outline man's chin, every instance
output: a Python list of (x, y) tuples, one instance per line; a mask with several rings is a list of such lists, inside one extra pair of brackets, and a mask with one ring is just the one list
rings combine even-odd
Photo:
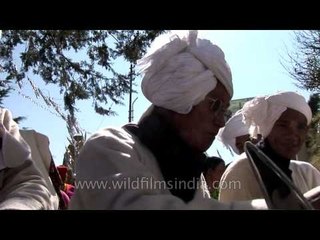
[(213, 137), (211, 141), (210, 141), (203, 147), (202, 151), (204, 152), (208, 150), (210, 148), (214, 141), (215, 137)]
[(295, 159), (296, 159), (296, 157), (298, 153), (296, 152), (287, 152), (283, 154), (282, 153), (282, 157), (289, 159), (292, 159), (290, 160)]

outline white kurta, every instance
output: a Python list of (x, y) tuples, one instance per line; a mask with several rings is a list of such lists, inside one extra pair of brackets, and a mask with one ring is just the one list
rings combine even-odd
[(46, 183), (39, 171), (35, 166), (31, 156), (30, 148), (20, 136), (18, 126), (12, 119), (11, 113), (5, 109), (0, 109), (0, 131), (2, 142), (0, 154), (0, 209), (34, 210), (41, 209), (45, 210), (50, 209), (56, 209), (56, 204), (51, 201), (51, 196)]
[(70, 209), (178, 209), (206, 209), (210, 210), (221, 209), (266, 209), (265, 201), (261, 199), (257, 200), (224, 204), (207, 197), (207, 193), (203, 184), (200, 184), (193, 200), (186, 204), (180, 199), (171, 194), (169, 190), (166, 186), (156, 160), (152, 153), (139, 142), (139, 139), (122, 129), (108, 128), (100, 131), (93, 135), (86, 143), (83, 147), (76, 165), (76, 174), (75, 193), (70, 202)]
[(48, 137), (44, 135), (33, 130), (20, 130), (20, 134), (30, 147), (32, 160), (46, 182), (49, 192), (50, 190), (50, 195), (51, 201), (54, 206), (54, 209), (58, 209), (59, 205), (59, 198), (54, 187), (49, 174), (49, 170), (51, 162), (51, 155), (49, 145), (49, 141)]
[[(248, 160), (246, 157), (245, 153), (243, 153), (235, 160), (229, 166), (224, 173), (221, 179), (221, 186), (219, 198), (220, 201), (225, 202), (248, 200), (258, 198), (262, 198), (263, 196), (262, 192), (251, 168)], [(314, 167), (310, 163), (301, 161), (291, 160), (289, 167), (292, 172), (292, 178), (293, 182), (302, 193), (304, 193), (320, 185), (320, 172)]]

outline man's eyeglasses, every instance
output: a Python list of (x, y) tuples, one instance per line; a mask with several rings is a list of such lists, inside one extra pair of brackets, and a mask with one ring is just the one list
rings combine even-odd
[(215, 116), (223, 115), (225, 123), (228, 119), (229, 119), (231, 115), (229, 110), (224, 106), (222, 101), (220, 99), (216, 99), (209, 97), (206, 98), (211, 102), (210, 105), (210, 110), (214, 112)]

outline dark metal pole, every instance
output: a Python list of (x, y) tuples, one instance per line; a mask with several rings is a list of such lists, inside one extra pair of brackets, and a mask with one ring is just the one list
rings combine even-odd
[(130, 84), (129, 99), (129, 115), (128, 119), (130, 123), (132, 120), (132, 102), (131, 104), (132, 100), (132, 83), (133, 79), (132, 78), (132, 70), (133, 66), (131, 62), (130, 67)]

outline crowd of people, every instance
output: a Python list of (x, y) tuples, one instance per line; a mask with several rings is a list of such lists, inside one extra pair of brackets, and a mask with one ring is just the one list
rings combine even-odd
[[(143, 94), (151, 104), (137, 123), (131, 123), (117, 127), (107, 127), (96, 132), (87, 140), (81, 150), (76, 163), (76, 187), (65, 182), (67, 170), (64, 166), (56, 167), (52, 160), (49, 171), (49, 176), (57, 192), (58, 202), (53, 201), (46, 180), (32, 160), (31, 149), (20, 135), (18, 127), (8, 110), (1, 109), (0, 139), (1, 143), (0, 166), (0, 209), (69, 209), (73, 210), (154, 209), (200, 209), (209, 210), (224, 209), (269, 209), (244, 151), (244, 144), (248, 141), (252, 142), (274, 162), (298, 188), (310, 201), (319, 195), (320, 172), (308, 162), (294, 160), (304, 143), (312, 117), (310, 108), (304, 97), (296, 93), (285, 91), (256, 97), (247, 103), (228, 120), (228, 108), (234, 93), (231, 70), (221, 48), (207, 39), (198, 38), (198, 31), (189, 31), (185, 37), (174, 36), (169, 41), (143, 57), (138, 63), (143, 75), (141, 86)], [(213, 156), (208, 156), (206, 152), (216, 138), (223, 142), (223, 144), (238, 156), (226, 165), (225, 159)], [(266, 180), (266, 189), (270, 194), (279, 189), (285, 194), (281, 182), (271, 177), (268, 169), (261, 167), (261, 174)], [(222, 187), (227, 182), (239, 182), (238, 188)], [(319, 209), (319, 202), (313, 201), (313, 206)]]

